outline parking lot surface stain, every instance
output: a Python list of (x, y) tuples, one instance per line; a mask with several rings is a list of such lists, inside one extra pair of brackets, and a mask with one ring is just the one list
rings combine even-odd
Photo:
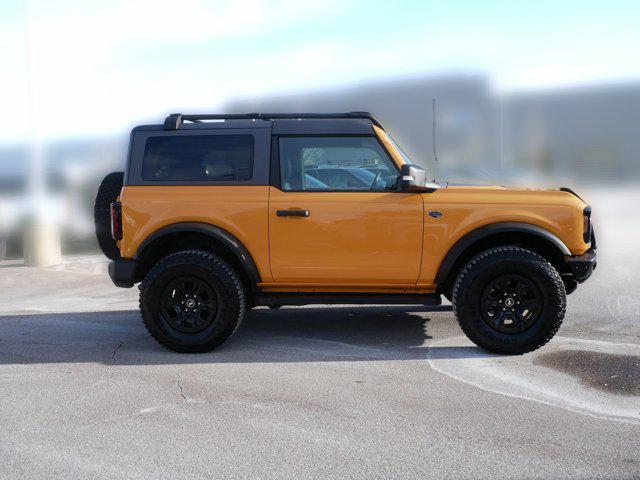
[(631, 355), (618, 355), (592, 351), (572, 350), (562, 350), (541, 355), (536, 358), (533, 363), (571, 375), (579, 379), (583, 384), (607, 393), (625, 396), (640, 396), (640, 357)]

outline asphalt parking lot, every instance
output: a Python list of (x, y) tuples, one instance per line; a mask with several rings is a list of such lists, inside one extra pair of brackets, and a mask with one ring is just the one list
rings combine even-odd
[(160, 348), (143, 329), (137, 310), (137, 289), (116, 289), (107, 278), (105, 260), (99, 256), (66, 257), (63, 264), (42, 270), (23, 267), (20, 262), (4, 261), (0, 270), (0, 478), (449, 478), (637, 478), (640, 474), (640, 253), (635, 252), (629, 229), (640, 229), (640, 222), (623, 227), (630, 237), (604, 233), (621, 228), (612, 216), (601, 227), (602, 254), (594, 277), (570, 297), (567, 318), (556, 339), (538, 352), (517, 357), (486, 354), (462, 337), (451, 312), (399, 306), (320, 307), (252, 310), (236, 335), (218, 351), (201, 355), (179, 355)]

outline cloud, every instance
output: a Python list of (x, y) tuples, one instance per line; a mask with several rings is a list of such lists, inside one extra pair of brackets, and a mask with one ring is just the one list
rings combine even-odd
[[(215, 110), (231, 97), (259, 95), (328, 87), (407, 75), (448, 71), (484, 72), (502, 89), (540, 88), (640, 76), (640, 64), (634, 61), (640, 49), (635, 23), (611, 14), (594, 23), (593, 19), (555, 18), (544, 25), (533, 22), (518, 23), (496, 15), (485, 21), (471, 20), (458, 11), (459, 17), (438, 21), (430, 16), (430, 8), (402, 8), (389, 5), (385, 11), (366, 3), (339, 2), (335, 0), (219, 2), (154, 0), (94, 2), (73, 0), (50, 2), (31, 0), (29, 16), (31, 27), (35, 109), (38, 129), (47, 137), (120, 132), (142, 118), (155, 119), (172, 110), (195, 111)], [(0, 21), (0, 103), (13, 117), (1, 119), (0, 142), (29, 136), (24, 15), (19, 8), (13, 15), (3, 15)]]
[[(282, 30), (295, 23), (332, 14), (339, 6), (338, 0), (318, 0), (310, 2), (288, 0), (272, 1), (242, 1), (209, 2), (193, 0), (170, 1), (156, 0), (93, 2), (80, 1), (46, 2), (31, 0), (28, 10), (30, 49), (27, 48), (24, 6), (18, 2), (12, 15), (5, 15), (0, 22), (0, 53), (3, 59), (0, 72), (3, 87), (0, 91), (0, 102), (6, 111), (16, 112), (10, 121), (3, 120), (0, 139), (7, 141), (24, 138), (30, 134), (27, 96), (27, 50), (32, 58), (32, 81), (31, 96), (35, 102), (36, 130), (46, 137), (111, 130), (143, 115), (151, 115), (173, 104), (213, 106), (220, 101), (220, 94), (211, 89), (215, 81), (202, 75), (214, 73), (202, 61), (192, 72), (176, 71), (168, 59), (144, 69), (121, 62), (129, 52), (152, 46), (162, 53), (162, 48), (178, 45), (184, 47), (184, 56), (190, 58), (189, 48), (196, 44), (214, 40), (228, 42), (229, 49), (233, 49), (234, 39), (252, 38), (257, 42), (267, 33)], [(61, 117), (74, 118), (76, 122), (59, 122)], [(89, 118), (91, 122), (77, 123), (79, 119)]]

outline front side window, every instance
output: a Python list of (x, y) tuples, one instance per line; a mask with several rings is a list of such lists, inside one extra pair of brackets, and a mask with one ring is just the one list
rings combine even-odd
[(305, 137), (280, 137), (279, 142), (280, 174), (282, 191), (320, 191), (324, 190), (335, 191), (379, 191), (395, 189), (398, 173), (397, 169), (375, 137), (318, 137), (309, 136)]
[(161, 136), (148, 138), (145, 147), (142, 170), (142, 179), (150, 181), (244, 181), (252, 179), (254, 150), (254, 141), (252, 135), (186, 135), (182, 136)]

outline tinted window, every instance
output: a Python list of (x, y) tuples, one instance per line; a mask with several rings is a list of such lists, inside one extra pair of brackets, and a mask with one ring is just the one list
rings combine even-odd
[(395, 188), (398, 173), (397, 169), (375, 137), (283, 137), (279, 139), (279, 151), (282, 190), (345, 190), (376, 191)]
[(143, 180), (175, 181), (237, 181), (250, 180), (252, 176), (254, 144), (252, 135), (192, 135), (190, 136), (173, 136), (151, 137), (147, 139), (143, 160), (142, 175)]

